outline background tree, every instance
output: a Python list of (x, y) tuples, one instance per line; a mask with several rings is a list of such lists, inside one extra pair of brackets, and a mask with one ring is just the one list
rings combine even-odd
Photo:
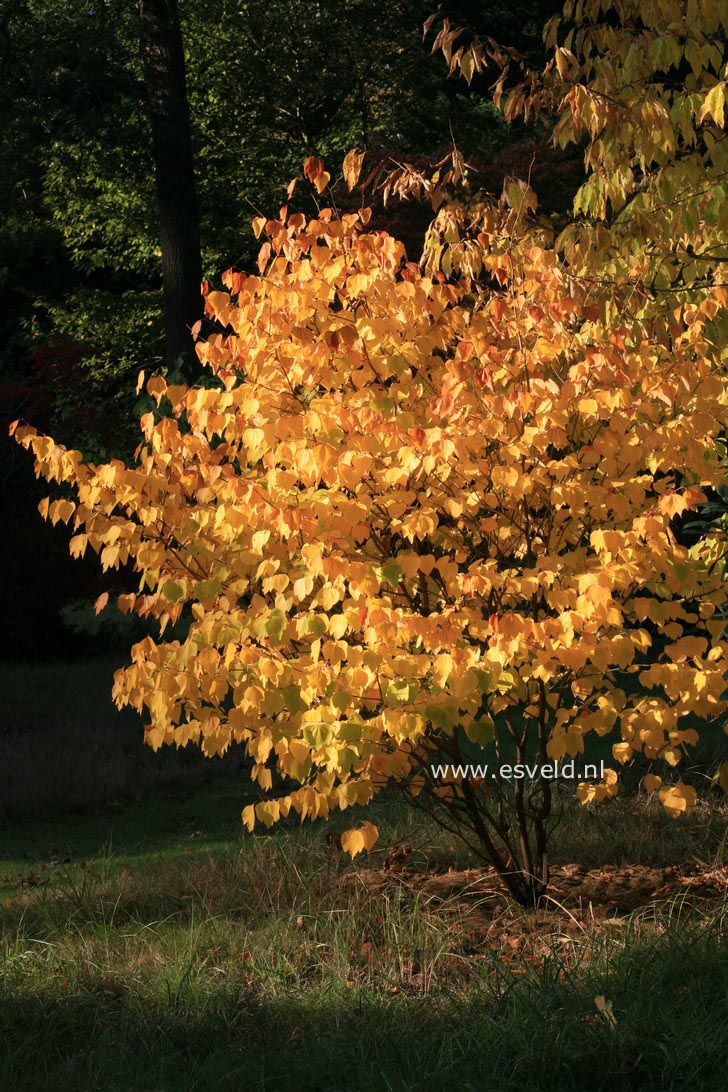
[(189, 331), (202, 315), (201, 285), (202, 272), (200, 250), (198, 210), (181, 30), (176, 0), (140, 0), (141, 56), (151, 130), (160, 231), (163, 283), (163, 305), (167, 364), (172, 369), (182, 361), (193, 368), (197, 364)]
[[(67, 0), (4, 0), (2, 11), (2, 128), (3, 268), (13, 321), (0, 330), (0, 362), (4, 371), (19, 372), (33, 347), (60, 338), (81, 347), (89, 383), (99, 390), (99, 411), (130, 412), (130, 403), (116, 402), (128, 376), (147, 363), (164, 360), (161, 296), (161, 258), (154, 178), (154, 158), (140, 55), (139, 7), (110, 0), (81, 9)], [(368, 0), (342, 6), (329, 0), (316, 4), (184, 0), (179, 6), (199, 198), (203, 277), (213, 277), (229, 266), (252, 266), (256, 252), (255, 239), (239, 225), (248, 222), (252, 205), (277, 208), (287, 182), (308, 154), (324, 155), (336, 171), (347, 149), (357, 144), (384, 156), (436, 156), (455, 139), (471, 159), (486, 161), (506, 134), (481, 80), (472, 89), (450, 78), (422, 41), (422, 23), (431, 10), (426, 2), (380, 5)], [(448, 9), (457, 23), (468, 20), (483, 33), (497, 32), (527, 50), (539, 46), (541, 13), (525, 5), (489, 6), (486, 16), (452, 4)]]

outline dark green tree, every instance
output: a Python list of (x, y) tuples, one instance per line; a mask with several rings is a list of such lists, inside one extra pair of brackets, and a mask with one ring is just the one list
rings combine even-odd
[(160, 235), (163, 282), (163, 309), (167, 365), (172, 368), (181, 360), (194, 370), (197, 362), (189, 330), (202, 315), (199, 221), (182, 37), (177, 0), (140, 0), (140, 39), (142, 68), (146, 90), (146, 102), (151, 128)]

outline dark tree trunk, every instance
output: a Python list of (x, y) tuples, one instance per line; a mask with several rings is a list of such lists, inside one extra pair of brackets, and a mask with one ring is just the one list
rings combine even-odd
[(183, 48), (177, 0), (140, 0), (141, 56), (153, 145), (162, 255), (164, 320), (167, 363), (172, 366), (182, 357), (186, 371), (197, 369), (197, 364), (190, 328), (202, 315), (199, 225)]

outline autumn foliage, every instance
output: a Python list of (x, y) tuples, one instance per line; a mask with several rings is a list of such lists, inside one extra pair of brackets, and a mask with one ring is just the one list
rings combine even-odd
[[(707, 491), (726, 482), (723, 438), (728, 400), (723, 343), (728, 292), (720, 277), (727, 213), (714, 199), (725, 182), (725, 152), (715, 153), (725, 97), (719, 25), (702, 3), (704, 48), (692, 62), (685, 23), (665, 34), (670, 4), (640, 5), (644, 27), (626, 19), (637, 5), (621, 3), (619, 28), (605, 21), (600, 52), (573, 38), (538, 84), (531, 75), (507, 108), (554, 108), (556, 140), (588, 140), (585, 181), (571, 225), (558, 237), (538, 219), (536, 197), (524, 182), (508, 181), (499, 200), (482, 195), (439, 200), (424, 262), (409, 261), (397, 239), (368, 229), (368, 209), (339, 216), (325, 206), (313, 220), (289, 208), (254, 225), (264, 239), (258, 274), (229, 273), (205, 305), (221, 328), (196, 347), (214, 381), (203, 387), (168, 386), (160, 376), (146, 384), (158, 407), (144, 416), (137, 462), (95, 466), (24, 425), (15, 431), (46, 478), (71, 485), (73, 494), (44, 504), (43, 515), (74, 525), (73, 554), (96, 551), (105, 570), (133, 561), (140, 586), (118, 600), (122, 609), (160, 620), (162, 635), (139, 642), (114, 684), (115, 701), (146, 711), (150, 746), (199, 744), (207, 755), (245, 746), (262, 796), (242, 812), (248, 829), (294, 813), (312, 819), (367, 802), (393, 781), (415, 802), (427, 801), (495, 863), (518, 899), (537, 898), (546, 883), (552, 788), (544, 779), (511, 787), (432, 778), (431, 763), (471, 761), (484, 746), (542, 760), (582, 755), (590, 734), (614, 736), (613, 763), (602, 782), (579, 785), (582, 803), (615, 795), (620, 767), (639, 754), (670, 771), (699, 738), (695, 725), (719, 715), (728, 655), (723, 629), (725, 542), (717, 535), (689, 548), (678, 540), (675, 520), (704, 503)], [(648, 782), (675, 816), (695, 802), (692, 786), (651, 773)], [(377, 828), (366, 822), (341, 838), (351, 854), (374, 844)], [(592, 34), (608, 4), (579, 5), (577, 34)], [(618, 97), (642, 64), (646, 77), (634, 102)], [(324, 163), (309, 161), (306, 174), (317, 190), (325, 190)], [(681, 92), (663, 74), (686, 61), (690, 70)], [(185, 640), (164, 639), (165, 628), (187, 616)], [(347, 170), (355, 185), (362, 159), (348, 159)], [(657, 87), (650, 109), (639, 97)]]

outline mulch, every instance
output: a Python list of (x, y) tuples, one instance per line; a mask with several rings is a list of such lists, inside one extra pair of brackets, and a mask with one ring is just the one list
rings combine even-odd
[[(590, 909), (597, 914), (630, 912), (657, 903), (683, 898), (687, 903), (718, 900), (728, 895), (728, 867), (707, 868), (696, 864), (686, 864), (664, 867), (653, 867), (640, 865), (592, 869), (576, 864), (552, 866), (546, 902), (556, 908), (561, 907), (583, 911)], [(438, 901), (453, 900), (477, 902), (482, 909), (490, 901), (502, 908), (505, 889), (494, 869), (478, 869), (419, 872), (406, 868), (390, 869), (356, 871), (346, 875), (346, 883), (361, 884), (372, 890), (401, 885)]]

